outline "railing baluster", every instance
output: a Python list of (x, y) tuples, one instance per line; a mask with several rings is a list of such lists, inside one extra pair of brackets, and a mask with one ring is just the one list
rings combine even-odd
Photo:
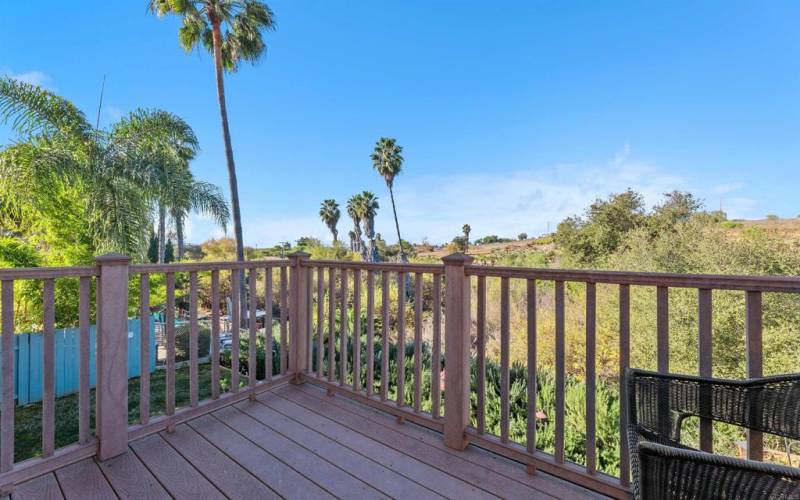
[(477, 430), (479, 434), (485, 434), (485, 419), (486, 369), (485, 347), (486, 337), (486, 276), (477, 276), (477, 308), (476, 315), (477, 325), (476, 330), (477, 334), (476, 338), (477, 362), (477, 420)]
[(352, 344), (353, 362), (352, 360), (353, 383), (353, 390), (359, 392), (361, 387), (361, 371), (360, 338), (361, 330), (360, 307), (361, 281), (360, 270), (356, 269), (353, 272), (353, 307), (354, 317), (353, 321)]
[(596, 395), (596, 301), (596, 283), (586, 282), (586, 387), (586, 468), (588, 473), (593, 474), (596, 470), (596, 407), (595, 403)]
[(271, 381), (274, 373), (273, 346), (274, 342), (273, 335), (273, 300), (274, 296), (273, 287), (273, 268), (268, 266), (265, 270), (265, 279), (264, 283), (265, 293), (265, 307), (266, 311), (265, 322), (265, 377), (266, 381)]
[(657, 368), (660, 373), (669, 373), (669, 288), (660, 285), (657, 289)]
[(332, 266), (329, 270), (328, 295), (328, 319), (329, 325), (328, 332), (328, 349), (327, 372), (327, 376), (329, 383), (334, 380), (336, 368), (335, 357), (336, 329), (336, 323), (335, 319), (336, 309), (336, 288), (335, 284), (336, 278), (336, 269)]
[(620, 408), (620, 482), (625, 487), (630, 483), (630, 469), (628, 435), (628, 392), (625, 377), (625, 372), (629, 366), (630, 348), (630, 286), (622, 283), (619, 287), (619, 365), (620, 369), (619, 378)]
[(313, 318), (313, 311), (314, 307), (313, 300), (313, 268), (309, 267), (305, 269), (306, 281), (305, 291), (306, 299), (306, 330), (307, 334), (306, 341), (307, 350), (306, 355), (306, 360), (307, 372), (309, 375), (313, 373), (313, 357), (314, 345), (313, 340), (314, 335)]
[(323, 378), (324, 343), (324, 305), (325, 295), (324, 268), (320, 267), (317, 270), (317, 343), (316, 341), (317, 349), (316, 355), (317, 363), (317, 377)]
[(510, 338), (509, 315), (509, 278), (503, 277), (501, 280), (501, 308), (500, 312), (501, 320), (500, 336), (501, 354), (501, 368), (500, 379), (501, 401), (501, 429), (500, 438), (503, 443), (508, 442), (509, 436), (509, 388), (510, 378), (509, 374)]
[(339, 384), (342, 386), (346, 385), (348, 360), (347, 346), (348, 336), (348, 276), (347, 269), (341, 269), (341, 280), (340, 284), (341, 288), (340, 321), (340, 340), (339, 353), (340, 358), (339, 377)]
[(441, 276), (434, 273), (433, 280), (433, 344), (432, 348), (431, 379), (432, 416), (436, 419), (440, 418), (441, 410), (441, 375), (440, 377), (441, 368)]
[(389, 271), (382, 271), (381, 275), (382, 297), (382, 318), (381, 361), (381, 400), (385, 402), (388, 398), (389, 359), (389, 301), (389, 283), (390, 275)]
[[(90, 348), (89, 343), (90, 319), (91, 277), (81, 277), (79, 283), (79, 391), (78, 395), (79, 403), (79, 443), (84, 444), (89, 441), (90, 429)], [(142, 417), (142, 412), (149, 417), (149, 306), (148, 313), (141, 323), (147, 325), (148, 334), (147, 353), (147, 360), (146, 369), (142, 369), (140, 381), (140, 395), (143, 399), (145, 394), (147, 398), (143, 405), (140, 399), (140, 422)], [(146, 298), (149, 302), (149, 291)]]
[[(149, 288), (149, 275), (143, 272), (140, 276), (140, 381), (139, 415), (139, 422), (144, 425), (149, 422), (150, 404), (150, 375), (149, 350), (150, 344), (149, 297), (150, 293)], [(87, 352), (86, 367), (87, 371), (86, 376), (86, 382), (88, 387), (88, 306), (86, 313), (87, 329), (87, 337), (86, 344)], [(87, 394), (87, 407), (88, 405), (88, 392)], [(83, 304), (83, 296), (80, 303)], [(83, 339), (83, 332), (80, 337)], [(83, 295), (83, 289), (82, 287), (81, 292)], [(83, 366), (83, 360), (80, 365)], [(83, 287), (83, 279), (81, 285)], [(88, 288), (86, 291), (88, 295)]]
[(254, 267), (249, 270), (249, 297), (248, 320), (249, 333), (248, 338), (248, 381), (250, 388), (255, 387), (257, 380), (257, 317), (257, 271)]
[[(762, 294), (758, 291), (747, 291), (746, 296), (746, 329), (745, 333), (746, 345), (746, 377), (751, 378), (763, 377), (762, 330)], [(747, 459), (763, 461), (763, 437), (761, 431), (747, 430)], [(756, 422), (762, 420), (760, 415), (751, 414), (749, 417), (752, 422)], [(758, 405), (753, 405), (751, 411), (755, 412), (759, 411)]]
[(527, 433), (526, 446), (528, 453), (534, 454), (536, 448), (536, 418), (537, 386), (536, 365), (537, 361), (536, 354), (537, 343), (536, 306), (536, 281), (528, 278), (527, 283), (527, 373), (528, 377), (527, 392), (528, 403), (527, 408)]
[[(708, 289), (698, 289), (698, 344), (699, 376), (704, 377), (712, 377), (712, 291)], [(713, 429), (712, 420), (708, 418), (700, 418), (700, 447), (702, 451), (711, 452), (713, 447)], [(701, 385), (700, 400), (700, 413), (711, 414), (712, 395)]]
[(367, 331), (366, 344), (366, 396), (372, 396), (374, 385), (374, 271), (370, 269), (367, 273), (367, 302), (366, 325)]
[(280, 268), (280, 354), (280, 374), (282, 375), (286, 373), (288, 358), (288, 348), (287, 350), (288, 334), (287, 324), (288, 316), (288, 297), (287, 288), (288, 284), (287, 269), (285, 266)]
[(399, 408), (405, 405), (405, 323), (406, 285), (406, 274), (403, 272), (397, 272), (398, 296), (397, 333), (396, 363), (397, 369), (397, 378), (396, 387), (397, 391), (396, 403)]
[(231, 391), (236, 394), (239, 390), (239, 360), (241, 320), (240, 316), (241, 308), (240, 286), (241, 274), (238, 269), (231, 270), (231, 279), (232, 283), (231, 288), (231, 307), (232, 311), (228, 311), (231, 317), (231, 334), (232, 338), (231, 355)]
[(7, 472), (12, 469), (14, 462), (14, 420), (15, 412), (14, 389), (14, 308), (14, 281), (4, 279), (0, 285), (1, 290), (0, 303), (2, 315), (2, 410), (0, 414), (0, 472)]
[(555, 359), (556, 378), (555, 391), (556, 418), (555, 423), (555, 458), (557, 463), (563, 463), (564, 459), (564, 441), (565, 401), (564, 396), (565, 372), (565, 314), (564, 281), (555, 281), (555, 348), (556, 352)]
[(212, 365), (211, 382), (212, 399), (218, 399), (220, 391), (219, 338), (220, 331), (219, 290), (219, 270), (212, 270), (211, 275), (211, 298), (212, 306), (211, 329), (211, 361)]
[(54, 453), (55, 423), (55, 366), (55, 328), (54, 279), (44, 280), (43, 296), (44, 308), (43, 343), (43, 379), (42, 414), (42, 457), (48, 457)]
[(198, 338), (199, 334), (198, 319), (198, 301), (197, 297), (198, 291), (197, 272), (190, 272), (190, 297), (189, 304), (190, 324), (189, 339), (190, 361), (190, 378), (189, 382), (190, 388), (190, 406), (197, 406), (199, 397), (199, 377), (198, 354)]
[(422, 365), (422, 320), (423, 298), (422, 290), (423, 280), (423, 273), (415, 273), (414, 312), (414, 385), (414, 411), (419, 412), (421, 409)]

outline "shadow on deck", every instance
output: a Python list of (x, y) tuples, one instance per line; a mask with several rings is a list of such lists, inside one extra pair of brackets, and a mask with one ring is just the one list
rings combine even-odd
[(596, 494), (541, 472), (529, 476), (522, 465), (473, 446), (459, 452), (445, 447), (438, 434), (410, 423), (397, 423), (394, 417), (345, 398), (327, 396), (323, 390), (310, 384), (299, 386), (285, 385), (261, 394), (257, 400), (237, 403), (179, 425), (173, 433), (160, 432), (132, 441), (126, 454), (104, 462), (89, 458), (18, 485), (12, 494), (12, 499), (73, 498), (303, 498), (459, 498), (600, 498)]

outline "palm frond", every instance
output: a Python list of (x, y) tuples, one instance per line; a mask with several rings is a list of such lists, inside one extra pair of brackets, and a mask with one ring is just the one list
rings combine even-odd
[(75, 139), (85, 140), (90, 137), (92, 128), (86, 119), (85, 115), (70, 102), (38, 86), (20, 81), (7, 77), (0, 77), (0, 122), (8, 123), (14, 132), (20, 135), (31, 136), (43, 135), (50, 136), (57, 134)]

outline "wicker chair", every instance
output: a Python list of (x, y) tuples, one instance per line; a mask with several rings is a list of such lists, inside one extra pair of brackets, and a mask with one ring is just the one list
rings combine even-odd
[(634, 497), (638, 499), (709, 499), (713, 498), (736, 499), (800, 499), (800, 469), (796, 468), (722, 456), (693, 449), (680, 444), (681, 424), (686, 417), (693, 416), (705, 418), (793, 439), (800, 439), (800, 375), (779, 376), (738, 381), (665, 374), (629, 369), (626, 374), (629, 403), (628, 439), (630, 447)]

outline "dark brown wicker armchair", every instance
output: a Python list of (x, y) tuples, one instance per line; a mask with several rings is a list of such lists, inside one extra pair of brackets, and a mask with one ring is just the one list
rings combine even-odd
[(714, 498), (737, 499), (800, 499), (800, 469), (716, 455), (689, 448), (680, 444), (681, 423), (686, 417), (695, 416), (794, 439), (800, 439), (800, 375), (779, 376), (739, 381), (657, 373), (640, 370), (629, 369), (626, 374), (629, 403), (629, 419), (628, 436), (630, 448), (634, 496), (640, 499), (709, 499)]

